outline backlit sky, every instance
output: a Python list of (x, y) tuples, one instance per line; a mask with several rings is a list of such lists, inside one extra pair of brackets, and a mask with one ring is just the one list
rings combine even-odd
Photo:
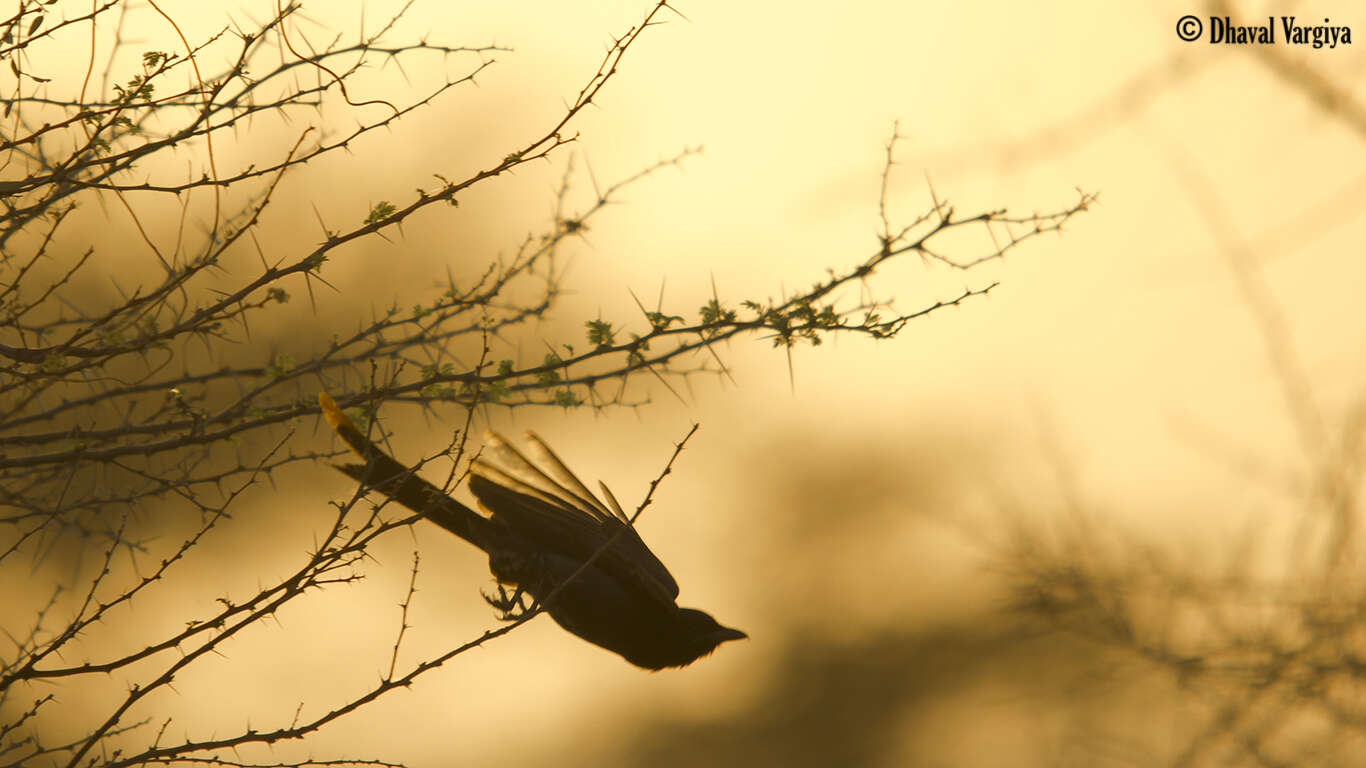
[[(907, 307), (999, 280), (991, 295), (917, 321), (893, 341), (840, 340), (787, 357), (756, 338), (723, 349), (735, 380), (695, 379), (682, 404), (662, 388), (637, 412), (499, 415), (494, 426), (513, 432), (533, 425), (585, 477), (603, 477), (624, 500), (638, 497), (693, 420), (703, 425), (640, 528), (682, 585), (681, 604), (702, 606), (752, 636), (685, 670), (648, 675), (542, 621), (465, 657), (320, 735), (303, 753), (386, 757), (423, 765), (587, 764), (620, 748), (636, 722), (664, 722), (703, 743), (794, 674), (803, 644), (859, 653), (869, 635), (941, 625), (994, 610), (983, 522), (1009, 508), (1044, 517), (1062, 506), (1062, 475), (1105, 521), (1197, 549), (1276, 507), (1276, 493), (1247, 479), (1250, 464), (1293, 475), (1304, 464), (1266, 340), (1297, 366), (1327, 424), (1339, 424), (1366, 382), (1360, 287), (1366, 284), (1366, 126), (1360, 105), (1366, 14), (1358, 3), (1243, 3), (1233, 11), (1249, 19), (1292, 14), (1349, 25), (1363, 40), (1331, 50), (1279, 45), (1274, 49), (1344, 88), (1338, 108), (1326, 107), (1252, 49), (1178, 40), (1177, 19), (1210, 10), (1190, 2), (747, 3), (681, 0), (666, 23), (647, 31), (555, 161), (482, 188), (455, 211), (411, 221), (387, 250), (377, 244), (336, 254), (326, 273), (342, 293), (322, 295), (321, 317), (342, 318), (358, 307), (408, 302), (432, 279), (510, 248), (550, 214), (555, 186), (567, 160), (609, 182), (690, 146), (705, 152), (636, 186), (573, 247), (569, 296), (542, 331), (571, 336), (594, 314), (630, 318), (633, 291), (691, 313), (716, 291), (732, 300), (778, 297), (874, 251), (883, 146), (896, 123), (903, 138), (889, 194), (894, 213), (906, 221), (928, 208), (931, 187), (964, 215), (1004, 207), (1023, 214), (1066, 208), (1081, 189), (1101, 197), (1060, 234), (1029, 241), (1003, 261), (961, 274), (912, 262), (873, 283)], [(491, 164), (556, 118), (598, 64), (606, 43), (644, 17), (648, 2), (418, 2), (386, 39), (510, 46), (477, 81), (303, 175), (282, 201), (279, 247), (319, 240), (315, 217), (358, 220), (377, 200), (405, 201), (435, 173), (454, 179)], [(234, 695), (168, 703), (189, 729), (289, 716), (300, 698), (322, 705), (370, 683), (385, 666), (415, 540), (425, 562), (410, 652), (432, 654), (495, 623), (475, 592), (488, 581), (481, 555), (430, 530), (391, 540), (360, 587), (334, 590), (234, 646), (230, 657), (181, 690), (213, 690), (230, 678)], [(1054, 731), (1022, 727), (1038, 714), (967, 683), (955, 695), (892, 719), (879, 734), (884, 764), (973, 763), (983, 722), (1044, 756)], [(281, 558), (302, 550), (348, 483), (321, 472), (300, 487), (279, 489)], [(469, 60), (450, 56), (368, 70), (352, 82), (357, 97), (395, 99), (467, 70)], [(306, 2), (297, 34), (316, 44), (376, 27), (399, 3)], [(192, 39), (227, 22), (268, 16), (271, 6), (173, 3)], [(253, 149), (288, 146), (307, 119), (238, 138)], [(447, 438), (414, 420), (401, 445), (414, 452), (441, 450)], [(172, 39), (145, 9), (133, 18), (146, 39)], [(226, 557), (217, 567), (271, 570), (270, 553), (247, 565)], [(343, 104), (324, 111), (335, 127), (355, 122)], [(819, 687), (810, 708), (822, 720)]]

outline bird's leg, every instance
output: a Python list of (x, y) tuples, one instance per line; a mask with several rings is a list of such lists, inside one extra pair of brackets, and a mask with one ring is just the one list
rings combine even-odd
[(526, 617), (538, 609), (540, 605), (533, 600), (532, 605), (526, 605), (524, 599), (526, 593), (519, 584), (510, 596), (502, 583), (498, 583), (496, 597), (480, 591), (482, 596), (492, 607), (501, 612), (500, 619), (506, 621), (516, 621)]

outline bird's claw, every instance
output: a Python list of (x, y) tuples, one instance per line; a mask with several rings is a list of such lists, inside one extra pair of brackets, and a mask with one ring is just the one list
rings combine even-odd
[(524, 618), (537, 610), (539, 606), (534, 601), (529, 607), (525, 602), (525, 593), (519, 585), (510, 596), (502, 583), (498, 583), (497, 588), (497, 597), (481, 591), (481, 595), (488, 604), (501, 613), (500, 619), (504, 621), (516, 621)]

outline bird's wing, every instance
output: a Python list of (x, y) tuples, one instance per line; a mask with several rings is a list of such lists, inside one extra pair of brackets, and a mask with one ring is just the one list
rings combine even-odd
[(631, 519), (626, 516), (619, 503), (610, 489), (605, 483), (599, 480), (599, 486), (603, 493), (615, 516), (627, 524), (631, 524)]
[(539, 438), (531, 436), (533, 447), (546, 465), (545, 471), (524, 457), (499, 436), (491, 434), (485, 447), (505, 465), (498, 466), (482, 458), (475, 463), (470, 485), (472, 491), (488, 511), (526, 536), (538, 539), (542, 546), (586, 559), (612, 541), (596, 561), (600, 567), (662, 601), (673, 602), (678, 596), (678, 586), (667, 569), (651, 551), (620, 511), (620, 507), (608, 492), (612, 507), (608, 508), (569, 470)]
[(622, 522), (628, 522), (607, 486), (600, 481), (599, 486), (605, 493), (611, 507), (605, 506), (560, 459), (548, 445), (535, 433), (529, 431), (525, 434), (533, 452), (547, 468), (550, 479), (555, 480), (573, 490), (573, 496), (588, 501), (597, 515), (606, 518), (614, 517)]
[(612, 512), (576, 477), (538, 436), (527, 431), (528, 444), (545, 469), (526, 457), (500, 435), (490, 432), (485, 434), (485, 450), (495, 456), (498, 464), (481, 463), (503, 477), (513, 479), (521, 492), (564, 501), (587, 513), (596, 520), (613, 517)]

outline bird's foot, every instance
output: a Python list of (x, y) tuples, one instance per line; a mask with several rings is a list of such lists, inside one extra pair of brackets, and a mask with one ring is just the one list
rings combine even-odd
[(481, 591), (482, 596), (486, 602), (501, 613), (500, 619), (504, 621), (516, 621), (524, 618), (535, 612), (540, 607), (534, 600), (530, 606), (526, 605), (525, 598), (526, 594), (519, 585), (510, 596), (502, 583), (498, 583), (497, 588), (497, 597)]

